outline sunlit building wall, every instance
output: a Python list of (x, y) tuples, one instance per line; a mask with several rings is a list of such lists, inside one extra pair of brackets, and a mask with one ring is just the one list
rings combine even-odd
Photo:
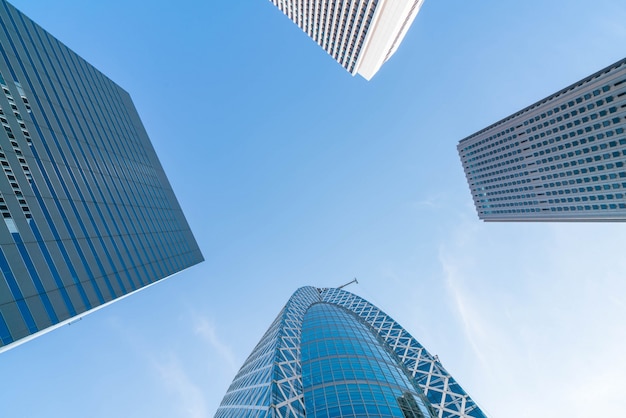
[(488, 221), (625, 221), (626, 215), (626, 58), (460, 141), (458, 150), (479, 218)]
[(357, 0), (353, 1), (309, 0), (270, 0), (352, 75), (359, 74), (369, 81), (387, 60), (395, 53), (423, 4), (423, 0)]

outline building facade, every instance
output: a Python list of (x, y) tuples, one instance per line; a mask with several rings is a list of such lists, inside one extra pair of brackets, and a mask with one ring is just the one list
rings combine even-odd
[(626, 58), (462, 140), (457, 147), (479, 217), (486, 221), (625, 221), (626, 215)]
[(349, 72), (353, 75), (358, 74), (369, 81), (387, 60), (395, 53), (423, 4), (423, 0), (363, 0), (345, 1), (323, 0), (270, 0), (274, 4)]
[(202, 256), (130, 98), (125, 91), (5, 1), (0, 1), (0, 122), (3, 128), (0, 132), (0, 210), (3, 220), (0, 225), (0, 352), (147, 286), (201, 261)]
[(216, 414), (216, 418), (291, 418), (384, 417), (415, 418), (450, 417), (486, 417), (480, 409), (443, 367), (436, 356), (432, 355), (404, 329), (386, 314), (365, 300), (344, 290), (303, 287), (295, 292), (236, 375)]

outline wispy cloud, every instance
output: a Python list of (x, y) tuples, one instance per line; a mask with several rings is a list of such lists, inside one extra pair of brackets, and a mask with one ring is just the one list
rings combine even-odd
[(483, 351), (476, 340), (480, 337), (485, 337), (485, 326), (483, 318), (474, 308), (472, 301), (468, 300), (468, 292), (465, 288), (462, 282), (462, 277), (459, 271), (459, 268), (450, 258), (443, 247), (439, 250), (439, 259), (445, 278), (446, 288), (456, 309), (462, 323), (465, 336), (472, 348), (475, 354), (481, 361), (483, 367), (487, 367), (489, 363), (484, 356)]
[(237, 371), (238, 367), (235, 355), (229, 345), (222, 341), (218, 336), (216, 328), (212, 321), (205, 317), (196, 316), (194, 320), (194, 333), (203, 339), (209, 346), (226, 364), (233, 373)]
[(154, 401), (149, 409), (159, 412), (155, 416), (189, 418), (203, 418), (212, 416), (227, 388), (227, 383), (237, 371), (238, 361), (230, 348), (219, 336), (219, 329), (209, 315), (187, 307), (182, 309), (178, 316), (164, 318), (171, 338), (163, 339), (161, 333), (140, 334), (125, 321), (114, 321), (110, 324), (120, 333), (125, 335), (130, 348), (144, 365), (150, 376), (154, 387), (150, 388)]
[[(481, 373), (481, 377), (471, 376), (476, 388), (466, 388), (496, 415), (515, 417), (587, 416), (620, 417), (621, 400), (626, 382), (626, 362), (622, 352), (626, 342), (626, 324), (618, 319), (626, 316), (626, 304), (620, 296), (626, 294), (626, 258), (622, 255), (626, 242), (623, 225), (575, 224), (544, 224), (510, 225), (469, 223), (461, 221), (452, 235), (446, 238), (440, 247), (439, 262), (449, 302), (458, 319), (458, 326), (465, 337), (466, 345)], [(528, 410), (511, 411), (511, 392), (518, 398), (529, 399)]]
[(168, 390), (177, 397), (179, 401), (176, 407), (180, 417), (197, 418), (204, 418), (208, 417), (207, 407), (203, 392), (193, 381), (185, 369), (179, 357), (172, 353), (167, 354), (167, 355), (152, 359), (152, 364), (159, 377)]
[(443, 205), (443, 201), (445, 198), (444, 194), (439, 193), (439, 194), (430, 195), (423, 199), (413, 202), (413, 207), (419, 209), (426, 207), (430, 209), (440, 209)]

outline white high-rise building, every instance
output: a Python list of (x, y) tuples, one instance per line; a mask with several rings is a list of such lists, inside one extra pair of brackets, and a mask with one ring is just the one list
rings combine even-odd
[(270, 0), (286, 15), (314, 40), (348, 71), (353, 75), (358, 74), (369, 81), (380, 68), (395, 52), (402, 41), (423, 3), (423, 0)]
[(626, 59), (623, 59), (462, 140), (457, 147), (479, 217), (486, 221), (626, 221)]

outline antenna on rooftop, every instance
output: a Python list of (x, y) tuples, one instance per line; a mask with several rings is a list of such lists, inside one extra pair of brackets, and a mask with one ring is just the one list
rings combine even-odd
[(356, 276), (353, 280), (338, 287), (337, 288), (337, 289), (341, 289), (353, 283), (359, 284), (358, 283), (358, 282), (356, 278)]

